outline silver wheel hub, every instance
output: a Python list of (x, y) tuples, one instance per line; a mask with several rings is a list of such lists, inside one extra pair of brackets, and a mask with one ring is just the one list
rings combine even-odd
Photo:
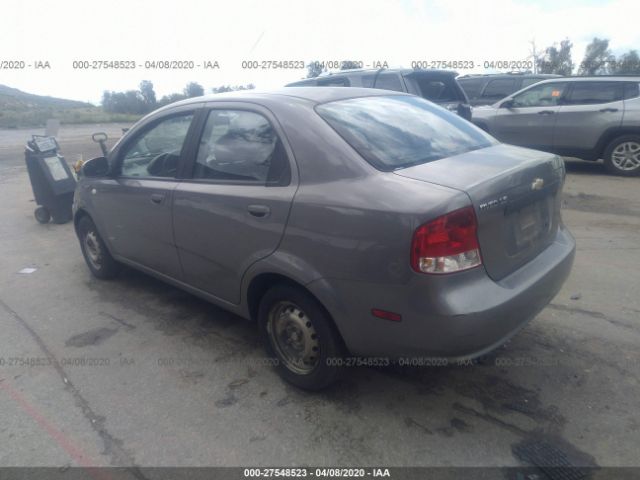
[(618, 145), (613, 151), (611, 155), (612, 162), (618, 169), (628, 171), (640, 168), (640, 143), (631, 141), (627, 142), (624, 142)]
[(272, 345), (287, 368), (296, 373), (301, 374), (311, 373), (318, 363), (320, 356), (320, 346), (317, 333), (309, 317), (296, 304), (286, 301), (276, 303), (270, 310), (267, 326), (267, 332)]
[(99, 269), (101, 268), (102, 258), (102, 254), (100, 245), (95, 231), (89, 231), (85, 236), (84, 242), (85, 246), (85, 250), (87, 254), (89, 261), (94, 268)]

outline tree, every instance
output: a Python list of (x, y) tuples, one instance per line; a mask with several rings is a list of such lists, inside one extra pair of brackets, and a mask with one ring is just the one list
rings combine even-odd
[(320, 76), (323, 72), (327, 71), (323, 67), (322, 63), (318, 61), (310, 61), (307, 65), (307, 77), (305, 78), (314, 78)]
[(542, 56), (537, 59), (537, 73), (552, 74), (558, 74), (567, 76), (572, 74), (573, 68), (573, 64), (571, 56), (571, 49), (573, 45), (568, 39), (566, 39), (562, 41), (561, 40), (559, 48), (555, 44), (547, 48)]
[(119, 113), (140, 114), (146, 113), (147, 109), (142, 96), (138, 90), (128, 90), (130, 91), (123, 92), (105, 91), (103, 94), (102, 101), (103, 109), (107, 112)]
[(229, 85), (217, 87), (212, 87), (211, 92), (215, 94), (217, 93), (221, 93), (235, 91), (248, 90), (255, 89), (255, 85), (251, 83), (250, 84), (244, 85), (239, 85), (231, 86)]
[(216, 94), (218, 93), (222, 93), (234, 91), (234, 90), (231, 86), (227, 85), (226, 86), (214, 87), (211, 89), (212, 93)]
[(113, 106), (113, 102), (111, 92), (104, 90), (101, 102), (104, 111), (109, 112), (114, 111), (112, 110)]
[(578, 73), (580, 75), (602, 75), (610, 73), (610, 68), (615, 62), (615, 58), (612, 54), (609, 48), (609, 40), (605, 39), (594, 38), (591, 43), (587, 46), (584, 58), (580, 66)]
[(158, 106), (163, 106), (188, 98), (184, 95), (179, 93), (174, 93), (172, 94), (163, 96), (158, 103)]
[(640, 75), (640, 58), (638, 54), (637, 50), (631, 50), (624, 54), (615, 62), (612, 74), (613, 73), (618, 74), (629, 74)]
[(142, 96), (144, 102), (147, 107), (147, 111), (150, 111), (154, 109), (156, 105), (156, 95), (153, 87), (153, 83), (148, 80), (142, 80), (139, 86), (139, 89)]
[(361, 68), (361, 63), (356, 61), (350, 61), (346, 60), (341, 62), (340, 70), (344, 70), (355, 69)]
[(185, 96), (189, 98), (194, 97), (196, 97), (204, 95), (204, 88), (199, 84), (195, 82), (191, 82), (186, 85), (186, 86), (183, 91)]

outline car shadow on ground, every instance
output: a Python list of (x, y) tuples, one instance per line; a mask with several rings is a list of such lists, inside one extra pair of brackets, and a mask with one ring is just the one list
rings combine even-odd
[(605, 168), (603, 161), (600, 160), (596, 161), (587, 161), (574, 158), (565, 158), (565, 166), (568, 173), (573, 174), (596, 175), (610, 175)]
[[(515, 371), (498, 360), (515, 356), (535, 358), (550, 340), (538, 331), (526, 329), (510, 343), (509, 350), (501, 349), (473, 364), (438, 367), (355, 367), (346, 369), (342, 381), (321, 392), (305, 392), (276, 379), (276, 385), (261, 378), (259, 396), (276, 396), (275, 406), (304, 413), (310, 423), (316, 422), (315, 431), (317, 435), (335, 436), (331, 429), (350, 435), (358, 426), (360, 411), (374, 409), (381, 425), (391, 424), (413, 438), (435, 441), (466, 435), (481, 434), (485, 427), (507, 431), (515, 440), (511, 446), (514, 450), (522, 443), (549, 445), (582, 465), (595, 465), (593, 459), (569, 444), (561, 437), (566, 421), (556, 406), (545, 404), (540, 397), (540, 388), (531, 386), (546, 375), (568, 376), (574, 373), (571, 366), (540, 369), (524, 381), (529, 387), (524, 387), (519, 376), (524, 370)], [(176, 341), (184, 341), (194, 354), (208, 359), (216, 364), (221, 359), (266, 358), (265, 352), (255, 323), (241, 318), (183, 291), (139, 272), (125, 268), (116, 281), (107, 284), (93, 279), (88, 282), (89, 288), (102, 296), (101, 300), (119, 305), (136, 313), (127, 322), (145, 323)], [(213, 402), (217, 408), (233, 408), (234, 403), (243, 402), (243, 395), (255, 395), (248, 382), (263, 371), (233, 367), (240, 376), (246, 377), (247, 387), (244, 394), (232, 385), (228, 396)], [(208, 372), (209, 380), (216, 383), (215, 373)], [(328, 425), (325, 418), (334, 418), (336, 422)]]

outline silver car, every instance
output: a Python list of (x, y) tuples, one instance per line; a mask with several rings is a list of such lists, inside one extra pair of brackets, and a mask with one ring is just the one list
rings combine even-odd
[(506, 342), (554, 297), (570, 272), (576, 244), (560, 219), (561, 191), (565, 175), (563, 162), (555, 155), (502, 144), (456, 115), (417, 96), (380, 90), (292, 87), (268, 93), (246, 92), (195, 98), (164, 107), (139, 121), (107, 155), (85, 163), (74, 201), (75, 226), (88, 267), (98, 278), (112, 278), (122, 264), (139, 269), (240, 315), (256, 320), (284, 379), (307, 390), (321, 388), (333, 382), (346, 365), (424, 362), (424, 358), (470, 359), (486, 353)]
[(587, 160), (604, 159), (605, 167), (612, 173), (625, 176), (640, 176), (640, 77), (598, 77), (561, 78), (540, 82), (513, 94), (488, 107), (478, 107), (474, 109), (473, 122), (503, 142), (542, 150)]

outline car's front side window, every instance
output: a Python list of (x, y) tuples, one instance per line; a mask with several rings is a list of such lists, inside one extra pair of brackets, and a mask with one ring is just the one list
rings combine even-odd
[(521, 84), (521, 88), (525, 88), (529, 86), (539, 82), (543, 80), (545, 78), (526, 78), (524, 79), (523, 79)]
[(550, 83), (548, 84), (536, 85), (514, 97), (512, 106), (517, 108), (534, 107), (555, 106), (559, 104), (566, 87), (566, 83)]
[(494, 79), (489, 82), (485, 88), (482, 94), (482, 98), (489, 100), (499, 100), (514, 92), (515, 88), (515, 79)]
[(133, 140), (120, 155), (121, 159), (120, 172), (122, 176), (133, 177), (175, 177), (177, 172), (179, 162), (183, 146), (193, 117), (193, 113), (185, 113), (166, 118), (160, 121)]
[(282, 143), (268, 119), (259, 113), (241, 110), (216, 109), (210, 111), (199, 146), (193, 175), (194, 179), (201, 179), (226, 182), (231, 181), (246, 183), (269, 184), (280, 183), (287, 175), (289, 170), (288, 159)]

